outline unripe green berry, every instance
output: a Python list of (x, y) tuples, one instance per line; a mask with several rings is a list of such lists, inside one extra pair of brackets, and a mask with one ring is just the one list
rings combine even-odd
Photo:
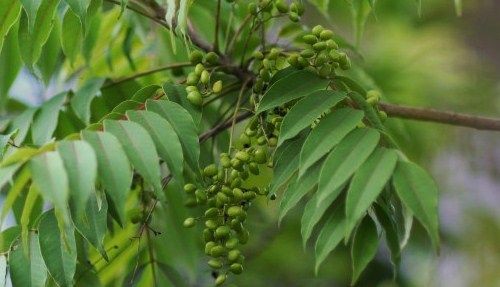
[(263, 164), (263, 163), (267, 162), (267, 153), (265, 149), (261, 147), (257, 147), (254, 153), (254, 161), (259, 164)]
[(212, 247), (210, 251), (210, 255), (214, 257), (218, 257), (222, 256), (226, 253), (226, 249), (222, 246), (221, 245), (217, 245), (213, 247)]
[(260, 171), (259, 172), (258, 164), (254, 163), (256, 162), (252, 162), (248, 164), (249, 171), (253, 174), (255, 175), (259, 175)]
[(232, 167), (237, 170), (241, 170), (242, 168), (242, 162), (238, 159), (234, 158), (230, 160), (231, 164)]
[(215, 281), (215, 285), (217, 286), (221, 286), (226, 280), (227, 276), (224, 274), (222, 274), (218, 276)]
[(255, 16), (256, 14), (257, 16), (258, 9), (257, 11), (257, 6), (256, 4), (252, 2), (252, 4), (251, 2), (248, 6), (248, 13), (250, 13), (250, 14)]
[(188, 92), (199, 91), (197, 87), (195, 86), (188, 86), (185, 88), (186, 92)]
[(241, 254), (241, 252), (239, 250), (235, 249), (228, 251), (228, 255), (227, 257), (230, 262), (234, 262), (238, 260), (238, 259)]
[(247, 200), (251, 200), (255, 198), (256, 197), (256, 193), (252, 191), (247, 191), (249, 192), (245, 192), (244, 195), (244, 199)]
[(277, 10), (281, 13), (287, 13), (289, 11), (289, 7), (288, 6), (285, 2), (284, 0), (280, 0), (276, 2), (276, 6)]
[(318, 40), (316, 36), (311, 34), (306, 34), (308, 35), (304, 35), (302, 38), (306, 44), (310, 44), (311, 45), (315, 44)]
[[(233, 237), (234, 238), (230, 238), (225, 244), (225, 247), (229, 249), (233, 249), (237, 247), (238, 243), (239, 243), (237, 238)], [(229, 253), (231, 252), (230, 250)]]
[(206, 62), (212, 65), (214, 65), (218, 64), (219, 58), (219, 56), (214, 52), (210, 52), (206, 54), (205, 59)]
[(386, 112), (382, 111), (379, 111), (378, 114), (381, 120), (381, 121), (385, 121), (386, 120), (388, 116), (387, 116)]
[(326, 42), (318, 42), (314, 44), (313, 45), (313, 49), (317, 51), (319, 51), (324, 50), (327, 46)]
[(217, 259), (212, 259), (208, 261), (208, 265), (212, 268), (214, 269), (218, 269), (222, 268), (223, 265), (222, 261), (221, 261)]
[(315, 36), (319, 37), (321, 33), (324, 29), (321, 25), (315, 25), (317, 26), (313, 27), (312, 32)]
[(205, 225), (208, 229), (215, 230), (218, 226), (217, 222), (214, 220), (210, 219), (205, 221)]
[(300, 18), (298, 14), (299, 13), (294, 12), (290, 12), (289, 15), (289, 19), (293, 22), (297, 22), (301, 19)]
[(189, 93), (188, 92), (187, 98), (190, 103), (196, 106), (201, 106), (203, 102), (203, 100), (201, 94), (197, 91), (193, 91)]
[(224, 204), (228, 203), (229, 199), (228, 196), (221, 192), (218, 192), (216, 195), (216, 199), (218, 203)]
[(300, 54), (301, 56), (305, 58), (309, 58), (313, 57), (316, 53), (314, 50), (310, 49), (307, 49), (303, 50)]
[(271, 147), (275, 147), (277, 145), (277, 141), (278, 141), (276, 137), (271, 137), (270, 139), (269, 137), (268, 146)]
[(243, 271), (243, 266), (241, 264), (237, 263), (233, 263), (232, 265), (231, 263), (230, 270), (232, 273), (237, 275), (242, 273)]
[(189, 57), (190, 61), (190, 62), (194, 64), (201, 63), (203, 59), (203, 55), (200, 51), (196, 51), (196, 50), (192, 52), (191, 53)]
[(238, 188), (234, 188), (232, 191), (232, 194), (235, 201), (237, 202), (241, 201), (244, 197), (244, 194), (242, 190)]
[(245, 130), (245, 134), (249, 137), (253, 137), (255, 136), (257, 132), (255, 130), (248, 128)]
[(295, 54), (293, 54), (289, 56), (287, 62), (288, 60), (288, 62), (291, 66), (296, 67), (299, 65), (298, 59), (299, 55)]
[(217, 216), (218, 214), (219, 216), (219, 210), (217, 208), (213, 207), (206, 210), (208, 211), (205, 211), (205, 217), (208, 218), (212, 218)]
[(213, 233), (210, 229), (206, 228), (203, 231), (203, 236), (204, 242), (209, 242), (214, 240), (215, 238), (213, 237)]
[(211, 249), (217, 245), (214, 241), (210, 241), (205, 244), (205, 254), (210, 255), (211, 251)]
[(227, 213), (229, 217), (240, 217), (244, 213), (243, 209), (239, 206), (232, 206), (228, 208)]
[(194, 70), (197, 75), (200, 76), (205, 69), (204, 66), (200, 63), (199, 63), (195, 66), (195, 70)]
[(196, 190), (196, 186), (194, 184), (190, 183), (186, 184), (184, 186), (184, 191), (187, 193), (192, 193)]
[(225, 168), (229, 168), (231, 166), (231, 162), (229, 157), (222, 157), (220, 160), (220, 164)]
[(236, 158), (245, 163), (246, 162), (248, 161), (250, 157), (246, 151), (238, 151), (235, 155)]
[(339, 47), (337, 43), (332, 39), (326, 41), (327, 45), (328, 48), (331, 49), (338, 49)]
[(223, 82), (220, 80), (217, 81), (213, 84), (212, 89), (213, 93), (217, 94), (221, 92), (223, 87)]
[(191, 218), (186, 218), (183, 223), (183, 226), (187, 228), (189, 228), (195, 226), (196, 222), (196, 220), (194, 218), (190, 217)]
[(189, 73), (187, 77), (186, 82), (187, 85), (191, 85), (193, 86), (198, 84), (199, 80), (199, 76), (195, 73)]
[(261, 60), (264, 59), (264, 56), (262, 52), (258, 51), (254, 51), (252, 55), (255, 59)]
[(209, 72), (207, 70), (203, 70), (205, 71), (202, 71), (200, 78), (200, 82), (203, 84), (207, 84), (209, 82), (210, 76)]
[(219, 239), (226, 238), (230, 233), (230, 228), (226, 226), (221, 226), (216, 229), (214, 234), (215, 238)]
[(206, 193), (202, 190), (197, 190), (196, 192), (195, 190), (195, 194), (197, 201), (197, 203), (202, 204), (206, 203), (207, 201), (207, 197)]
[(211, 165), (206, 166), (203, 171), (203, 175), (209, 177), (216, 175), (218, 171), (217, 166), (215, 164), (211, 164)]
[(233, 188), (233, 189), (241, 186), (242, 182), (240, 178), (235, 178), (235, 179), (231, 181), (230, 187)]
[(248, 171), (244, 170), (241, 172), (239, 173), (241, 174), (239, 174), (242, 179), (243, 180), (244, 180), (248, 179), (249, 175)]
[(321, 40), (327, 40), (331, 39), (334, 35), (334, 33), (330, 30), (323, 30), (322, 32), (321, 30), (320, 36), (319, 36)]

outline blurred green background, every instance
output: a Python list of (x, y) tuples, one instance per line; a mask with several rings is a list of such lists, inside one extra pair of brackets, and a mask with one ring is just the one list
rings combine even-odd
[[(490, 0), (464, 1), (463, 17), (456, 17), (453, 1), (434, 0), (422, 2), (422, 16), (418, 15), (416, 1), (377, 1), (375, 13), (369, 16), (363, 38), (359, 47), (360, 56), (354, 55), (356, 63), (367, 72), (354, 71), (355, 77), (367, 85), (381, 90), (386, 100), (396, 103), (500, 117), (500, 19), (498, 15), (500, 1)], [(390, 119), (388, 123), (399, 138), (402, 147), (412, 159), (430, 169), (440, 188), (440, 217), (442, 244), (439, 256), (433, 253), (421, 227), (416, 222), (409, 244), (402, 257), (402, 263), (395, 282), (393, 282), (388, 252), (382, 248), (377, 256), (377, 260), (370, 265), (357, 286), (500, 286), (500, 134), (437, 124)], [(286, 218), (278, 234), (274, 209), (253, 210), (253, 239), (247, 251), (248, 258), (245, 275), (234, 280), (241, 286), (348, 286), (350, 278), (350, 261), (347, 249), (335, 251), (321, 268), (318, 277), (314, 275), (314, 251), (312, 245), (303, 250), (300, 234), (301, 207), (297, 207), (292, 215)], [(328, 19), (312, 8), (306, 9), (305, 21), (311, 26), (319, 22), (354, 42), (349, 6), (343, 1), (330, 1)], [(261, 202), (273, 207), (273, 203)]]
[[(464, 1), (462, 17), (456, 17), (453, 0), (422, 0), (422, 15), (418, 15), (417, 0), (378, 0), (375, 12), (370, 15), (357, 53), (350, 53), (355, 65), (350, 74), (367, 87), (381, 90), (385, 100), (394, 103), (500, 117), (500, 0)], [(439, 255), (434, 253), (421, 227), (415, 221), (411, 239), (402, 256), (402, 263), (394, 282), (388, 252), (383, 246), (360, 280), (357, 286), (500, 286), (500, 133), (390, 118), (387, 122), (401, 146), (411, 159), (431, 171), (440, 189), (440, 224), (442, 243)], [(350, 257), (347, 248), (337, 248), (322, 266), (317, 277), (314, 272), (314, 251), (312, 245), (303, 250), (300, 229), (301, 205), (294, 209), (278, 230), (276, 202), (260, 201), (260, 208), (252, 208), (250, 216), (251, 241), (244, 251), (247, 257), (244, 275), (231, 277), (231, 281), (241, 286), (348, 286), (351, 278)], [(355, 42), (350, 8), (346, 0), (313, 0), (328, 4), (328, 13), (323, 13), (308, 4), (303, 23), (311, 27), (317, 24), (330, 28), (351, 42)], [(125, 59), (117, 60), (111, 52), (122, 52), (119, 44), (113, 45), (113, 51), (106, 48), (114, 43), (105, 37), (94, 51), (96, 62), (91, 69), (83, 71), (81, 77), (113, 75), (117, 78), (132, 73)], [(64, 86), (56, 79), (46, 86), (28, 76), (25, 70), (10, 91), (11, 96), (31, 104), (38, 104)], [(192, 261), (206, 272), (205, 257), (199, 255), (185, 242), (177, 242), (166, 231), (156, 242), (165, 247), (165, 258), (178, 266), (180, 261)], [(134, 49), (139, 72), (171, 61), (170, 51), (161, 47), (171, 47), (167, 32), (160, 41), (154, 41), (138, 28), (137, 37), (158, 45), (161, 56), (159, 61), (146, 49)], [(112, 28), (119, 14), (117, 8), (108, 14), (103, 23), (103, 35), (113, 34)], [(113, 265), (102, 276), (109, 282), (125, 271)], [(69, 84), (78, 80), (71, 73), (54, 78), (67, 76)], [(161, 76), (156, 75), (148, 78), (150, 82), (160, 83)], [(158, 220), (168, 219), (171, 214), (158, 214)], [(116, 69), (108, 71), (108, 62), (112, 62)], [(129, 258), (133, 258), (135, 249), (129, 249)], [(212, 21), (211, 15), (205, 15), (204, 21)], [(183, 214), (186, 210), (167, 211)], [(28, 86), (39, 92), (26, 91)], [(125, 244), (130, 240), (123, 236)], [(182, 59), (186, 55), (176, 55)]]

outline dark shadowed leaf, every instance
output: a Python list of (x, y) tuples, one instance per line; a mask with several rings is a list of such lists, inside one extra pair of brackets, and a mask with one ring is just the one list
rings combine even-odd
[(353, 239), (351, 254), (352, 259), (353, 275), (351, 283), (353, 285), (358, 279), (360, 275), (367, 266), (370, 261), (375, 257), (377, 251), (379, 240), (376, 226), (372, 219), (368, 216), (365, 218), (357, 229)]

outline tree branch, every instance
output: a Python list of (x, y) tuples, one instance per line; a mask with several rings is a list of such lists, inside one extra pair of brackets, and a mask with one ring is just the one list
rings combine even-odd
[(176, 63), (157, 68), (132, 75), (131, 76), (115, 80), (102, 86), (102, 88), (108, 88), (122, 83), (131, 80), (142, 77), (159, 72), (166, 70), (184, 67), (191, 66), (192, 66), (192, 63), (188, 62), (183, 62), (181, 63)]
[(379, 105), (380, 109), (386, 112), (388, 116), (399, 118), (432, 122), (473, 128), (480, 130), (500, 131), (500, 119), (490, 118), (457, 113), (432, 109), (403, 106), (385, 103), (380, 103)]

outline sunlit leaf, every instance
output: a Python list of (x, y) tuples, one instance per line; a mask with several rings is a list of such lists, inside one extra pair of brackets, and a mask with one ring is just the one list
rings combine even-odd
[(353, 239), (351, 253), (353, 272), (351, 283), (352, 286), (357, 281), (360, 275), (367, 266), (370, 261), (375, 257), (379, 243), (379, 240), (376, 226), (372, 219), (368, 216), (365, 218), (357, 229)]
[(181, 142), (186, 160), (193, 171), (198, 172), (199, 168), (199, 162), (200, 151), (197, 130), (192, 118), (190, 114), (186, 110), (176, 103), (164, 100), (156, 101), (148, 100), (146, 103), (147, 110), (157, 113), (167, 120), (172, 126), (178, 135)]
[(51, 139), (54, 132), (56, 128), (58, 120), (59, 112), (66, 98), (67, 93), (63, 92), (53, 97), (43, 104), (38, 112), (34, 118), (32, 128), (31, 130), (32, 134), (33, 143), (36, 145), (42, 145), (46, 143)]
[(312, 131), (306, 140), (302, 148), (300, 156), (299, 176), (301, 176), (306, 170), (327, 153), (335, 146), (351, 131), (360, 123), (363, 117), (363, 112), (348, 108), (343, 108), (326, 115)]
[(39, 223), (38, 232), (41, 253), (49, 273), (59, 286), (73, 286), (73, 278), (76, 268), (77, 253), (73, 226), (69, 225), (61, 232), (58, 225), (54, 211), (49, 211), (43, 215)]
[(14, 24), (18, 18), (21, 10), (21, 6), (20, 1), (16, 0), (5, 0), (0, 6), (0, 52), (2, 50), (4, 39), (7, 35), (9, 31)]
[(47, 278), (47, 274), (44, 262), (41, 254), (38, 236), (35, 232), (30, 232), (28, 244), (24, 245), (19, 244), (15, 250), (10, 253), (9, 258), (9, 271), (13, 286), (28, 287), (43, 287)]
[(379, 140), (379, 133), (372, 129), (363, 128), (355, 130), (346, 136), (332, 152), (328, 156), (324, 162), (320, 175), (318, 186), (318, 202), (323, 202), (324, 199), (330, 196), (334, 193), (340, 191), (338, 187), (343, 185), (365, 161), (375, 148)]
[(92, 100), (96, 97), (105, 79), (99, 78), (95, 78), (87, 81), (80, 89), (76, 91), (74, 95), (71, 99), (70, 104), (73, 109), (75, 113), (84, 123), (88, 124), (90, 121), (90, 108)]
[(153, 187), (160, 200), (164, 200), (164, 196), (161, 184), (161, 174), (159, 166), (159, 159), (154, 142), (153, 141), (146, 130), (140, 125), (134, 122), (128, 121), (123, 121), (108, 120), (104, 121), (104, 130), (110, 133), (119, 139), (130, 161), (137, 171), (144, 179), (148, 183)]
[(74, 63), (80, 51), (82, 43), (83, 37), (83, 30), (81, 22), (79, 18), (72, 9), (67, 9), (65, 14), (63, 18), (62, 24), (61, 43), (63, 52), (70, 61), (71, 65)]
[(398, 158), (396, 150), (387, 149), (380, 147), (374, 151), (363, 165), (359, 169), (354, 176), (347, 193), (346, 204), (346, 212), (347, 220), (346, 235), (347, 239), (357, 223), (363, 216), (371, 205), (377, 198), (392, 175)]
[(84, 140), (90, 143), (97, 155), (99, 181), (101, 182), (113, 204), (118, 217), (117, 221), (123, 225), (125, 222), (125, 203), (132, 181), (132, 171), (126, 154), (117, 138), (111, 134), (106, 132), (99, 132), (83, 131), (82, 136)]
[(438, 205), (438, 194), (436, 185), (431, 177), (421, 168), (413, 163), (400, 161), (398, 163), (394, 173), (393, 182), (396, 192), (404, 204), (412, 211), (414, 215), (423, 225), (429, 234), (435, 248), (438, 248), (439, 244), (438, 221), (438, 215), (437, 211)]
[(299, 132), (313, 123), (312, 122), (346, 97), (346, 93), (328, 90), (319, 90), (308, 95), (296, 103), (292, 109), (285, 116), (282, 123), (278, 142), (278, 146), (282, 144), (286, 140), (296, 136)]
[(69, 182), (70, 193), (69, 197), (73, 216), (85, 210), (89, 196), (93, 193), (97, 175), (97, 160), (96, 155), (92, 147), (86, 141), (63, 141), (58, 144), (58, 150), (62, 158), (68, 176)]
[(300, 70), (289, 75), (275, 82), (265, 93), (260, 103), (256, 112), (259, 113), (281, 105), (295, 99), (303, 97), (319, 90), (326, 89), (329, 80), (320, 78), (316, 75), (306, 70)]
[(170, 123), (156, 113), (148, 111), (127, 111), (127, 117), (131, 120), (138, 123), (146, 129), (153, 140), (160, 157), (166, 162), (169, 169), (173, 174), (175, 179), (182, 183), (183, 181), (183, 165), (181, 164), (184, 160), (182, 150), (182, 146), (178, 137)]

